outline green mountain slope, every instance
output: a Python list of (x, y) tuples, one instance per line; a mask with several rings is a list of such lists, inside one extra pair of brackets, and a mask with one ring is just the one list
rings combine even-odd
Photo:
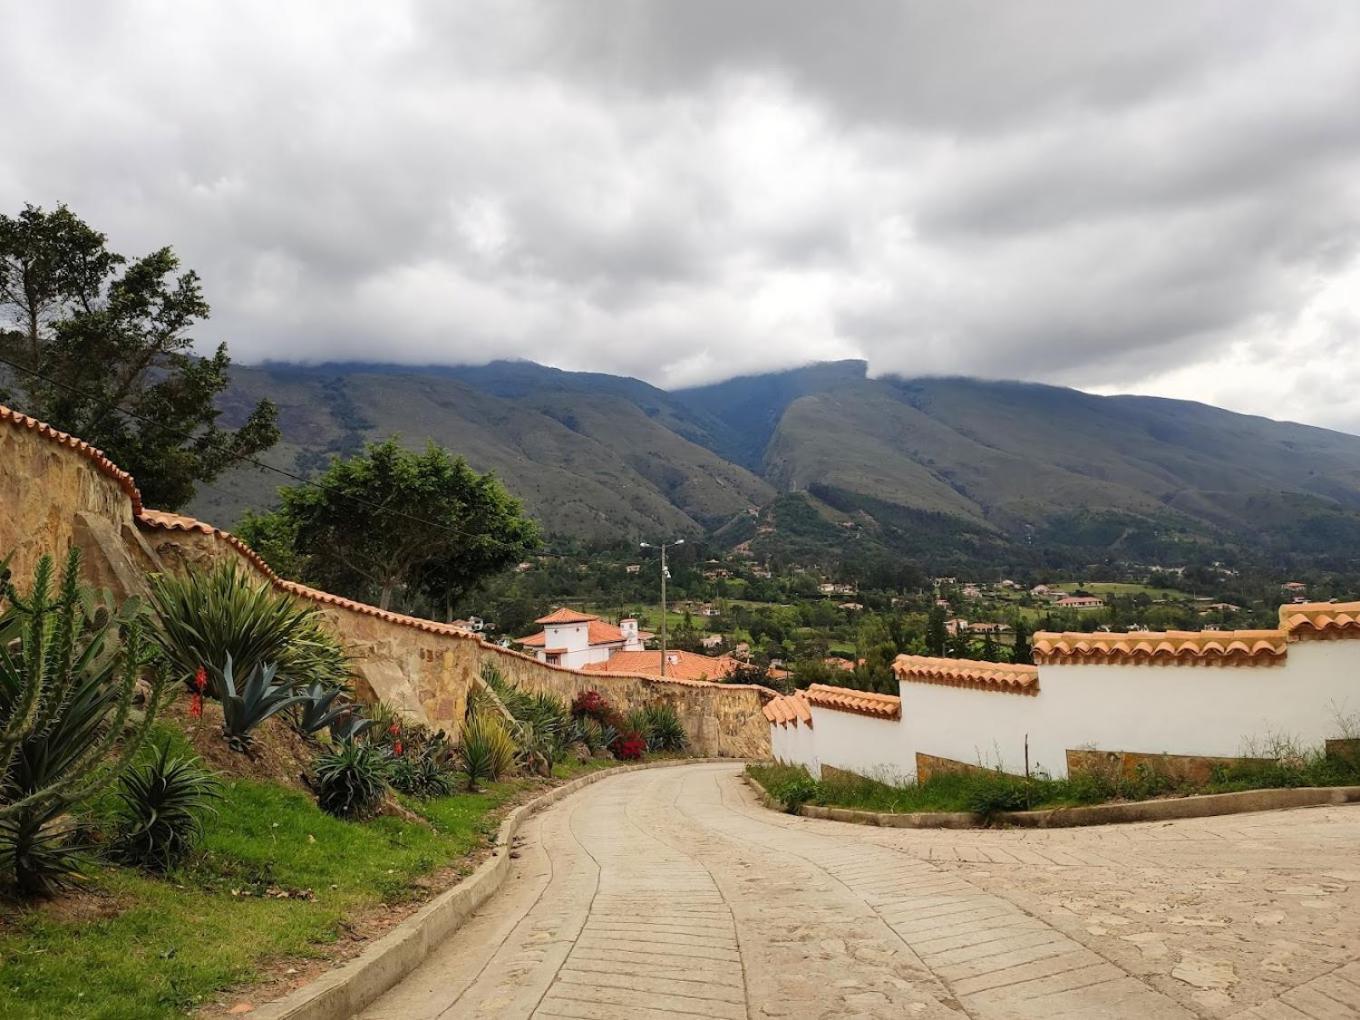
[[(228, 416), (265, 395), (279, 403), (284, 443), (267, 455), (269, 463), (309, 476), (323, 467), (331, 455), (353, 453), (366, 441), (398, 433), (413, 447), (432, 440), (464, 456), (477, 470), (494, 471), (550, 531), (594, 538), (645, 536), (674, 531), (694, 533), (771, 499), (774, 493), (769, 484), (684, 437), (624, 395), (556, 388), (539, 389), (512, 399), (483, 392), (447, 374), (362, 369), (354, 371), (270, 367), (234, 370)], [(233, 522), (247, 508), (269, 506), (280, 478), (246, 467), (204, 489), (190, 511), (213, 521)]]
[[(832, 554), (854, 547), (919, 558), (938, 552), (985, 560), (1007, 549), (1026, 554), (1159, 559), (1205, 550), (1319, 558), (1360, 557), (1360, 473), (1360, 437), (1234, 413), (1196, 403), (1141, 397), (1102, 397), (1050, 386), (953, 378), (871, 380), (862, 361), (824, 364), (669, 393), (633, 379), (511, 362), (475, 367), (404, 369), (371, 365), (238, 369), (225, 408), (230, 419), (265, 395), (280, 403), (285, 444), (270, 454), (271, 462), (306, 475), (371, 440), (399, 432), (413, 446), (433, 439), (501, 477), (550, 531), (597, 539), (707, 530), (724, 543), (802, 556), (819, 547)], [(192, 512), (229, 524), (246, 508), (269, 505), (278, 479), (245, 469), (203, 491)]]

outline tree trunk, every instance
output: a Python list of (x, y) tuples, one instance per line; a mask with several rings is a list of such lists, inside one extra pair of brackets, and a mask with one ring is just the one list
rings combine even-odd
[(384, 582), (381, 588), (380, 593), (379, 608), (383, 610), (389, 610), (392, 595), (395, 585), (390, 582)]

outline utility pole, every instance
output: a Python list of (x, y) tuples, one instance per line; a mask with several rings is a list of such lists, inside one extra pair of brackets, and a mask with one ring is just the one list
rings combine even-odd
[[(660, 630), (661, 676), (665, 678), (667, 671), (667, 617), (666, 584), (668, 577), (668, 571), (666, 553), (668, 548), (684, 544), (684, 538), (667, 543), (660, 543), (656, 547), (660, 549), (661, 583), (660, 587), (661, 599), (661, 617)], [(640, 547), (644, 549), (652, 548), (655, 546), (647, 542), (641, 542)]]

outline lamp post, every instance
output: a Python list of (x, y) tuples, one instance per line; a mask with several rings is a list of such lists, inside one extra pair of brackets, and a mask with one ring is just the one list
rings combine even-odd
[(660, 543), (655, 546), (647, 542), (639, 543), (642, 549), (659, 548), (661, 555), (661, 623), (660, 627), (661, 661), (661, 676), (665, 678), (667, 663), (666, 655), (667, 649), (667, 621), (666, 584), (668, 577), (668, 569), (666, 563), (666, 553), (668, 548), (684, 544), (684, 538), (667, 543)]

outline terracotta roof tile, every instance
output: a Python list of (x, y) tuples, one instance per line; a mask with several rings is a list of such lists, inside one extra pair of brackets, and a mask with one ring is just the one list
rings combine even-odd
[(546, 616), (538, 619), (534, 622), (541, 625), (579, 623), (598, 620), (597, 616), (582, 613), (566, 608), (560, 608)]
[(806, 696), (801, 690), (790, 695), (777, 696), (766, 703), (761, 711), (771, 723), (786, 726), (791, 722), (796, 726), (800, 723), (810, 728), (813, 723), (811, 711)]
[(1290, 640), (1321, 638), (1360, 637), (1360, 602), (1342, 603), (1305, 603), (1282, 605), (1279, 610), (1280, 628), (1288, 634)]
[(882, 719), (895, 720), (901, 718), (901, 702), (900, 697), (814, 683), (805, 692), (806, 700), (810, 705), (822, 708), (859, 714)]
[(63, 446), (70, 448), (93, 462), (99, 472), (117, 483), (131, 501), (134, 519), (143, 511), (141, 496), (131, 475), (117, 466), (98, 449), (86, 442), (36, 419), (0, 405), (0, 422), (32, 431)]
[(1274, 665), (1283, 661), (1286, 653), (1286, 634), (1280, 630), (1232, 630), (1234, 631), (1102, 633), (1096, 634), (1038, 632), (1033, 637), (1034, 658), (1041, 665), (1086, 664), (1128, 664), (1238, 666)]
[(1015, 694), (1034, 695), (1039, 694), (1039, 679), (1037, 667), (1030, 665), (1002, 663), (911, 655), (899, 655), (894, 662), (893, 671), (899, 681), (936, 684)]
[[(666, 676), (694, 680), (706, 679), (712, 681), (720, 680), (734, 671), (740, 664), (737, 660), (727, 656), (713, 657), (672, 649), (667, 651), (668, 661), (666, 667)], [(581, 667), (583, 671), (595, 673), (634, 673), (660, 676), (661, 666), (661, 654), (659, 650), (617, 651), (604, 662), (589, 663)]]

